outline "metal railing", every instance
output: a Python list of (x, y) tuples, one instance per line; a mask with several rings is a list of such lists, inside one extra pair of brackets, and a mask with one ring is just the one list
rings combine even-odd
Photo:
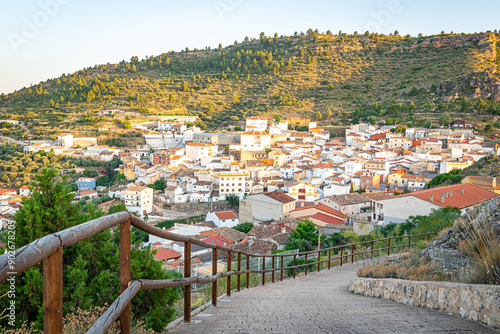
[[(389, 256), (392, 249), (413, 246), (412, 238), (422, 237), (431, 238), (432, 233), (393, 237), (327, 248), (315, 251), (302, 252), (293, 254), (254, 254), (204, 242), (194, 238), (165, 231), (149, 225), (137, 217), (127, 212), (120, 212), (93, 220), (40, 238), (25, 246), (0, 256), (0, 283), (25, 271), (43, 261), (43, 324), (45, 333), (62, 333), (63, 321), (63, 249), (112, 227), (120, 224), (120, 263), (119, 267), (120, 285), (120, 295), (86, 333), (105, 333), (120, 316), (120, 331), (125, 334), (130, 333), (131, 325), (130, 304), (135, 295), (140, 291), (184, 286), (184, 322), (191, 322), (191, 284), (212, 284), (212, 305), (217, 306), (217, 289), (218, 279), (227, 277), (226, 294), (231, 296), (231, 277), (236, 276), (236, 290), (241, 291), (241, 275), (246, 275), (246, 288), (250, 288), (250, 273), (262, 274), (262, 286), (266, 281), (266, 274), (271, 273), (271, 282), (282, 281), (286, 270), (292, 271), (292, 277), (296, 277), (297, 269), (303, 267), (306, 276), (310, 267), (316, 265), (319, 273), (322, 264), (327, 263), (327, 269), (331, 268), (332, 261), (338, 261), (340, 266), (348, 262), (354, 262), (356, 256), (367, 254), (372, 258), (379, 252), (386, 251)], [(130, 255), (131, 251), (131, 226), (164, 239), (184, 242), (184, 278), (160, 280), (152, 280), (142, 279), (131, 281)], [(191, 244), (212, 248), (212, 277), (191, 277)], [(218, 272), (217, 263), (219, 251), (227, 252), (227, 272)], [(261, 270), (250, 269), (250, 260), (252, 258), (262, 258)], [(284, 266), (284, 257), (293, 257), (293, 266)], [(241, 255), (247, 256), (246, 268), (242, 268)], [(308, 263), (307, 257), (312, 254), (317, 256), (316, 261)], [(400, 240), (408, 243), (391, 245), (391, 240)], [(387, 243), (383, 247), (375, 249), (374, 245), (380, 242)], [(266, 269), (266, 259), (272, 258), (271, 267)], [(297, 259), (304, 256), (305, 264), (297, 264)], [(233, 257), (236, 257), (236, 269), (232, 268)], [(10, 266), (15, 262), (15, 272)], [(322, 259), (321, 253), (326, 254), (326, 259)]]

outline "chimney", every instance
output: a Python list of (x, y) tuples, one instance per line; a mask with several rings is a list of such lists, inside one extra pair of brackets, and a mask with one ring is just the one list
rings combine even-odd
[(453, 192), (451, 189), (449, 192), (449, 197), (452, 197)]
[(433, 197), (435, 196), (431, 195), (430, 196), (430, 201), (432, 202), (433, 201)]
[(448, 196), (448, 192), (446, 191), (444, 194), (446, 199)]
[(441, 197), (441, 202), (444, 203), (444, 200), (445, 196), (443, 193)]
[(464, 187), (461, 187), (461, 193), (464, 194), (464, 189), (465, 191)]
[(496, 187), (496, 177), (493, 177), (492, 182), (492, 186), (493, 188)]

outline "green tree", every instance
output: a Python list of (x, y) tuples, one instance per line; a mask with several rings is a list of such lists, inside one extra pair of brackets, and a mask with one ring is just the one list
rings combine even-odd
[(123, 123), (123, 127), (126, 129), (131, 129), (131, 122), (129, 120), (125, 120)]
[(249, 231), (253, 229), (254, 225), (253, 223), (249, 222), (244, 222), (246, 223), (241, 223), (233, 227), (232, 228), (241, 232), (245, 233), (245, 234), (249, 232)]
[(280, 122), (281, 121), (281, 117), (278, 115), (274, 116), (275, 123), (276, 122)]
[(313, 250), (315, 245), (317, 245), (318, 241), (318, 230), (315, 224), (314, 224), (309, 220), (307, 219), (303, 222), (299, 222), (295, 230), (291, 233), (289, 241), (287, 242), (286, 249), (289, 250), (299, 249), (300, 252), (305, 251)]
[(487, 105), (487, 103), (481, 98), (480, 98), (477, 103), (476, 105), (476, 109), (477, 111), (481, 111), (485, 109)]
[(492, 123), (487, 123), (484, 128), (484, 132), (488, 135), (493, 131), (493, 127)]
[(331, 118), (332, 116), (332, 110), (330, 109), (328, 109), (326, 114), (327, 118)]
[(238, 207), (239, 207), (239, 198), (237, 195), (233, 194), (230, 194), (226, 195), (225, 199), (228, 204), (231, 208)]
[[(63, 255), (63, 301), (66, 313), (79, 309), (85, 310), (95, 306), (109, 305), (118, 297), (119, 287), (119, 251), (119, 238), (108, 229), (65, 249)], [(16, 237), (16, 247), (21, 247), (44, 236), (82, 223), (101, 216), (101, 212), (89, 204), (86, 215), (81, 213), (78, 206), (71, 204), (74, 198), (68, 186), (58, 180), (58, 171), (54, 169), (42, 169), (41, 173), (34, 177), (35, 181), (30, 185), (31, 197), (23, 200), (23, 205), (15, 215)], [(42, 263), (39, 264), (16, 276), (16, 328), (25, 323), (34, 324), (37, 329), (42, 329), (43, 309), (43, 298)], [(154, 291), (141, 291), (132, 302), (132, 313), (135, 319), (145, 320), (147, 326), (158, 331), (163, 330), (166, 324), (173, 318), (174, 312), (172, 305), (179, 296), (179, 289), (163, 289)], [(157, 279), (166, 279), (180, 276), (162, 269), (162, 264), (156, 261), (150, 250), (134, 247), (131, 251), (132, 280), (144, 278)], [(10, 287), (6, 281), (0, 284), (0, 292), (3, 296)], [(0, 301), (0, 307), (5, 309), (9, 300), (3, 297)], [(0, 320), (0, 326), (7, 327), (7, 317)]]
[(316, 120), (320, 120), (322, 117), (322, 115), (318, 110), (315, 114), (315, 116)]

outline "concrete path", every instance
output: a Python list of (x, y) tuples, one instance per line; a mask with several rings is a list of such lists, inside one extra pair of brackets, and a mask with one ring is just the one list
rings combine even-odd
[(348, 292), (349, 282), (361, 264), (356, 263), (334, 268), (329, 271), (325, 270), (277, 283), (271, 283), (239, 292), (233, 292), (231, 297), (226, 297), (219, 301), (217, 307), (211, 307), (193, 317), (193, 323), (180, 325), (168, 333), (332, 333), (494, 333), (499, 332), (477, 323), (437, 311), (401, 304), (385, 299), (360, 296)]

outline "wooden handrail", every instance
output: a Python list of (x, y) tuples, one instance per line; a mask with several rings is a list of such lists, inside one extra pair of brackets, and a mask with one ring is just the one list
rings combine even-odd
[[(137, 217), (127, 212), (120, 212), (89, 221), (38, 239), (25, 246), (15, 250), (15, 272), (10, 272), (8, 254), (0, 255), (0, 282), (23, 272), (50, 257), (57, 251), (70, 246), (105, 230), (121, 224), (120, 233), (120, 295), (91, 327), (87, 333), (105, 333), (120, 316), (120, 324), (121, 332), (125, 334), (130, 333), (130, 304), (135, 295), (142, 290), (150, 290), (185, 286), (185, 303), (184, 318), (186, 322), (190, 322), (190, 285), (195, 284), (210, 284), (216, 288), (218, 279), (227, 277), (227, 294), (231, 293), (230, 279), (233, 275), (237, 275), (237, 290), (240, 289), (239, 279), (240, 275), (246, 274), (246, 287), (249, 288), (249, 277), (251, 273), (262, 274), (262, 284), (265, 284), (265, 273), (272, 273), (272, 281), (275, 281), (275, 271), (281, 271), (281, 281), (283, 277), (283, 271), (288, 269), (292, 270), (295, 279), (296, 269), (304, 267), (307, 275), (307, 266), (318, 265), (318, 272), (322, 263), (329, 262), (328, 270), (332, 260), (340, 260), (340, 266), (343, 259), (351, 257), (351, 263), (356, 255), (371, 253), (372, 259), (374, 252), (387, 250), (389, 255), (391, 249), (403, 247), (409, 248), (416, 244), (411, 242), (411, 238), (425, 236), (430, 237), (433, 233), (425, 233), (416, 235), (391, 237), (344, 245), (335, 246), (319, 250), (302, 252), (291, 254), (254, 254), (231, 248), (205, 242), (198, 239), (165, 231), (148, 224)], [(184, 265), (185, 271), (184, 278), (161, 280), (149, 280), (145, 279), (130, 281), (130, 229), (131, 225), (143, 231), (161, 238), (185, 243)], [(191, 244), (213, 249), (212, 259), (216, 261), (218, 251), (228, 252), (228, 272), (217, 272), (216, 262), (212, 264), (212, 276), (206, 277), (190, 277), (191, 259)], [(57, 326), (62, 322), (62, 312), (48, 312), (44, 319)], [(61, 305), (57, 298), (62, 299), (62, 290), (56, 298), (47, 299), (47, 306), (44, 298), (44, 309), (52, 309)], [(58, 282), (44, 282), (44, 297), (47, 293), (46, 286), (51, 289), (62, 285), (62, 274), (55, 276)], [(249, 262), (250, 257), (262, 258), (262, 270), (250, 269)], [(236, 253), (238, 257), (238, 270), (231, 270), (231, 258)], [(407, 238), (409, 243), (391, 246), (390, 240)], [(293, 266), (283, 267), (284, 257), (293, 257)], [(241, 270), (241, 254), (247, 256), (246, 270)], [(317, 255), (317, 260), (307, 264), (307, 256), (313, 253)], [(387, 241), (387, 247), (373, 248), (374, 243)], [(304, 255), (306, 260), (304, 264), (296, 264), (297, 256)], [(355, 251), (355, 246), (369, 245), (369, 250)], [(266, 269), (266, 258), (270, 258), (272, 262), (272, 268)], [(328, 251), (328, 258), (321, 260), (321, 253)], [(276, 256), (281, 258), (281, 263), (279, 267), (275, 265)], [(217, 294), (212, 293), (212, 303), (216, 305)], [(340, 249), (340, 255), (332, 255), (334, 249)], [(346, 248), (351, 250), (350, 254), (343, 253)], [(61, 290), (57, 287), (55, 291)]]

